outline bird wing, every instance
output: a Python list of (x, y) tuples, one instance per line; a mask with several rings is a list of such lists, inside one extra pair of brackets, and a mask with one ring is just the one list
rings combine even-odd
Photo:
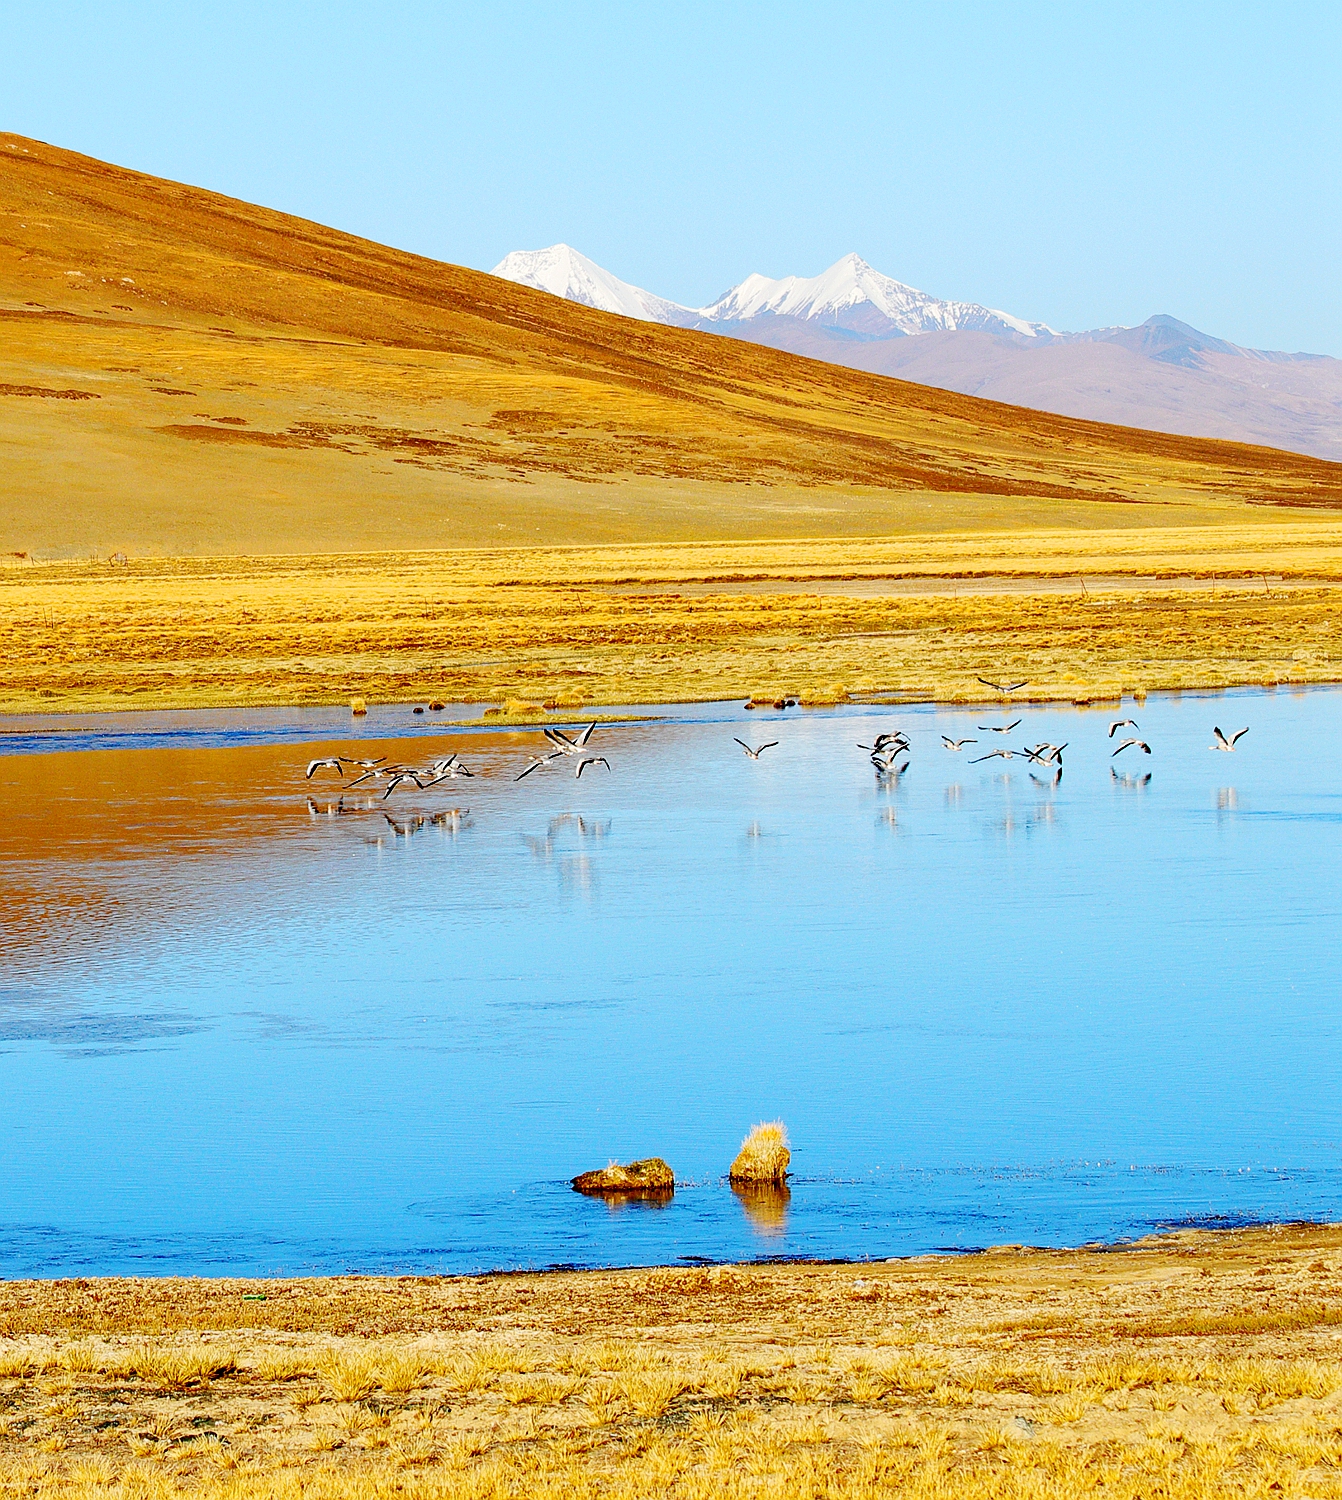
[(586, 766), (599, 763), (604, 764), (609, 772), (610, 768), (608, 760), (604, 757), (590, 757), (580, 761), (576, 774), (579, 778)]
[(1230, 741), (1232, 746), (1237, 742), (1240, 737), (1249, 732), (1248, 726), (1234, 733)]
[(579, 747), (586, 747), (592, 733), (596, 726), (596, 721), (592, 721), (579, 737), (576, 742)]
[(1214, 727), (1214, 736), (1219, 745), (1229, 749), (1229, 743), (1219, 727)]
[(977, 680), (986, 685), (992, 688), (1000, 693), (1004, 690), (1002, 686), (978, 675)]
[(573, 750), (577, 748), (573, 741), (556, 729), (547, 726), (542, 732), (551, 743), (568, 747)]
[[(737, 743), (748, 755), (753, 754), (749, 746), (738, 738), (733, 737), (735, 743)], [(863, 749), (867, 747), (859, 747)]]
[(1005, 689), (1005, 691), (1010, 692), (1014, 691), (1026, 685), (1028, 680), (1024, 680), (1008, 685)]
[(1003, 732), (1008, 732), (1018, 726), (1023, 720), (1018, 719), (1007, 726), (1006, 727)]
[(1151, 748), (1145, 741), (1136, 741), (1139, 748), (1149, 755), (1152, 753)]
[(775, 747), (780, 743), (778, 742), (767, 742), (759, 747), (759, 750), (756, 751), (756, 756), (765, 749)]

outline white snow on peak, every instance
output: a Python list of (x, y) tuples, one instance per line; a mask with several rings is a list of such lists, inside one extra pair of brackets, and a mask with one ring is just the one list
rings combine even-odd
[(754, 273), (707, 308), (690, 309), (620, 280), (571, 247), (559, 244), (541, 250), (511, 252), (494, 268), (493, 274), (600, 310), (658, 323), (705, 328), (739, 323), (762, 316), (783, 316), (843, 329), (862, 338), (888, 338), (940, 330), (979, 329), (994, 333), (1039, 337), (1054, 333), (1047, 325), (1023, 320), (976, 304), (938, 299), (879, 273), (857, 254), (848, 254), (818, 276), (807, 278), (792, 276), (775, 280)]
[(650, 322), (679, 324), (694, 321), (697, 316), (695, 312), (620, 280), (572, 247), (561, 243), (540, 250), (511, 252), (492, 270), (494, 275), (562, 297), (596, 309)]
[(981, 328), (1032, 336), (1052, 332), (1044, 324), (1028, 322), (979, 305), (938, 299), (881, 274), (855, 253), (848, 254), (818, 276), (807, 278), (793, 276), (775, 280), (754, 273), (702, 313), (710, 321), (736, 322), (764, 315), (785, 316), (824, 323), (876, 335), (914, 334), (943, 329)]

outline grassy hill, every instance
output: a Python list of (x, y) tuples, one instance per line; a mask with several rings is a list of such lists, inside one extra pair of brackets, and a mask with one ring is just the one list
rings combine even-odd
[(5, 448), (0, 549), (44, 556), (307, 552), (400, 548), (840, 536), (1081, 526), (1115, 527), (1249, 519), (1245, 506), (1342, 507), (1342, 466), (1263, 449), (1107, 427), (967, 398), (702, 334), (634, 323), (195, 188), (159, 180), (12, 135), (0, 135), (0, 442)]

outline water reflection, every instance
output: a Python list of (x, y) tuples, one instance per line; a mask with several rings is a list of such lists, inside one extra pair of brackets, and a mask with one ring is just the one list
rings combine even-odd
[(786, 1236), (791, 1193), (786, 1183), (780, 1184), (731, 1184), (731, 1190), (740, 1204), (751, 1229), (758, 1238), (776, 1241)]
[(1125, 772), (1121, 773), (1111, 766), (1110, 771), (1111, 780), (1116, 789), (1141, 791), (1146, 789), (1152, 780), (1152, 772), (1139, 773)]

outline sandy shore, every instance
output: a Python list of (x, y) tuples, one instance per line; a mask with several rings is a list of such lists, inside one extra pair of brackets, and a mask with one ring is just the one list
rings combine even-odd
[(1189, 1232), (1124, 1248), (1053, 1252), (1008, 1247), (975, 1256), (836, 1266), (759, 1266), (458, 1278), (351, 1278), (280, 1282), (91, 1280), (0, 1284), (0, 1494), (304, 1496), (782, 1496), (1337, 1495), (1342, 1485), (1342, 1229), (1291, 1226), (1221, 1233)]

